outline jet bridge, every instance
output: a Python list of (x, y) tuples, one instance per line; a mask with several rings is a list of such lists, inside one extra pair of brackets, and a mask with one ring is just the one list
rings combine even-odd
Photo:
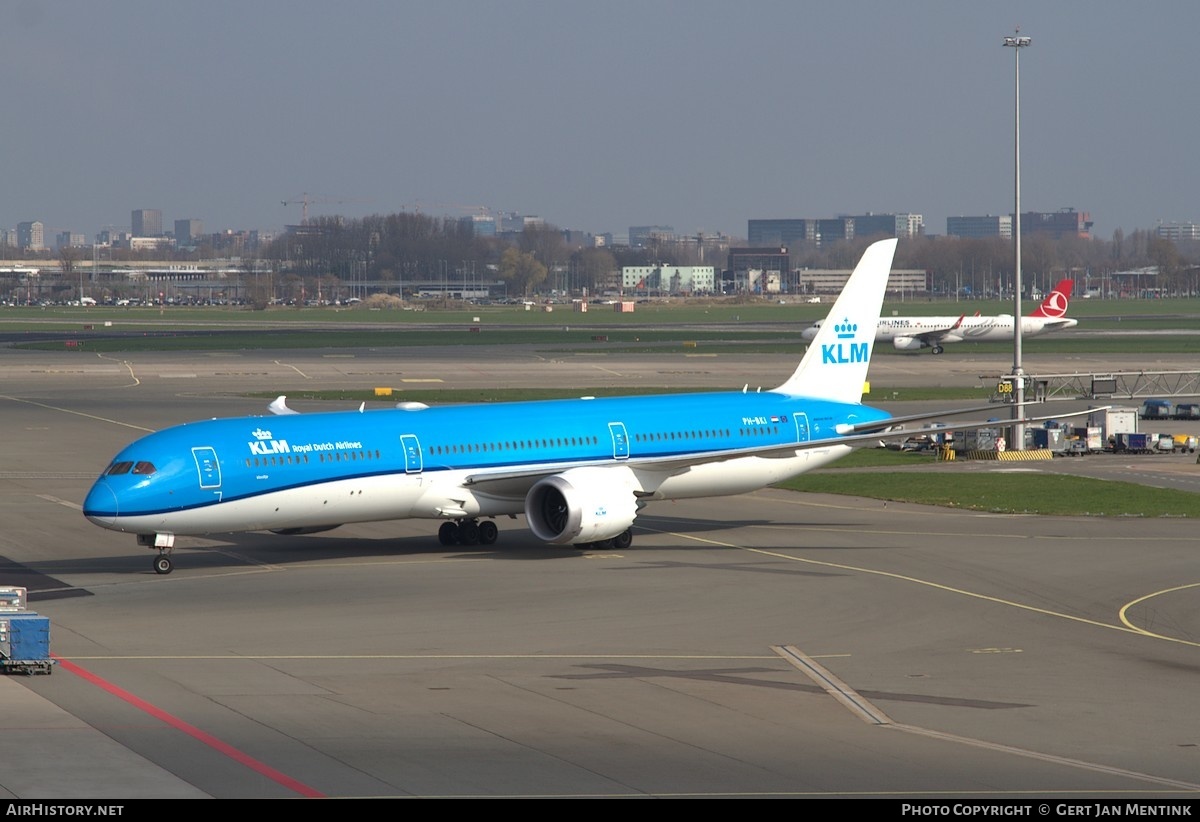
[[(1061, 400), (1126, 399), (1151, 397), (1200, 396), (1200, 371), (1131, 371), (1127, 372), (1023, 375), (1025, 400), (1033, 402)], [(1014, 375), (980, 375), (981, 384), (994, 386), (990, 402), (1009, 403), (1015, 402)]]

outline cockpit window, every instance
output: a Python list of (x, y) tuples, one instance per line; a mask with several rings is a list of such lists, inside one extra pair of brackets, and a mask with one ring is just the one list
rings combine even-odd
[(138, 461), (133, 468), (133, 473), (136, 475), (150, 475), (155, 473), (156, 469), (153, 463), (142, 461)]
[(111, 476), (120, 475), (128, 473), (134, 465), (131, 461), (121, 461), (112, 463), (104, 475)]

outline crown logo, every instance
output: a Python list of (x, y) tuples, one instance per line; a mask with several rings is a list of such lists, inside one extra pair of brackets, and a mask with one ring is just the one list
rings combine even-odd
[(259, 428), (252, 432), (252, 435), (256, 437), (259, 440), (268, 440), (272, 438), (272, 435), (270, 431)]
[(851, 323), (848, 318), (839, 323), (835, 324), (834, 328), (837, 338), (842, 339), (852, 339), (856, 334), (858, 327), (857, 323)]

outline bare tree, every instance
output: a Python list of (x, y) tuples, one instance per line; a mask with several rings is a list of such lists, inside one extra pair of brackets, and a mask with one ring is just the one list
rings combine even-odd
[(576, 256), (576, 263), (580, 285), (588, 290), (587, 294), (594, 295), (600, 293), (608, 280), (610, 273), (617, 268), (617, 262), (615, 256), (604, 248), (590, 248), (580, 251)]
[(76, 264), (81, 258), (81, 253), (79, 249), (71, 246), (64, 245), (59, 247), (58, 252), (60, 267), (63, 276), (68, 277), (74, 273)]
[(502, 279), (509, 284), (513, 291), (528, 297), (531, 291), (547, 278), (548, 268), (537, 260), (533, 254), (510, 247), (503, 252), (500, 265), (500, 274)]
[(519, 240), (519, 247), (521, 251), (531, 254), (534, 258), (550, 271), (567, 260), (568, 255), (565, 241), (561, 230), (553, 225), (542, 224), (540, 225), (529, 225), (524, 228)]
[(1161, 290), (1163, 296), (1177, 294), (1183, 287), (1182, 277), (1183, 273), (1180, 254), (1174, 243), (1168, 240), (1156, 237), (1151, 237), (1148, 243), (1147, 254), (1152, 263), (1158, 270), (1157, 285)]

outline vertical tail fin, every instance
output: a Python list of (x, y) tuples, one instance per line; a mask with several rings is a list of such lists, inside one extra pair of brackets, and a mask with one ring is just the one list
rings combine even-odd
[(860, 402), (862, 395), (897, 239), (878, 241), (867, 248), (792, 376), (773, 391), (781, 393), (808, 396), (847, 402)]
[(1038, 308), (1031, 312), (1029, 316), (1036, 317), (1044, 317), (1057, 319), (1065, 316), (1073, 289), (1073, 280), (1065, 279), (1058, 282), (1052, 291), (1043, 299)]

